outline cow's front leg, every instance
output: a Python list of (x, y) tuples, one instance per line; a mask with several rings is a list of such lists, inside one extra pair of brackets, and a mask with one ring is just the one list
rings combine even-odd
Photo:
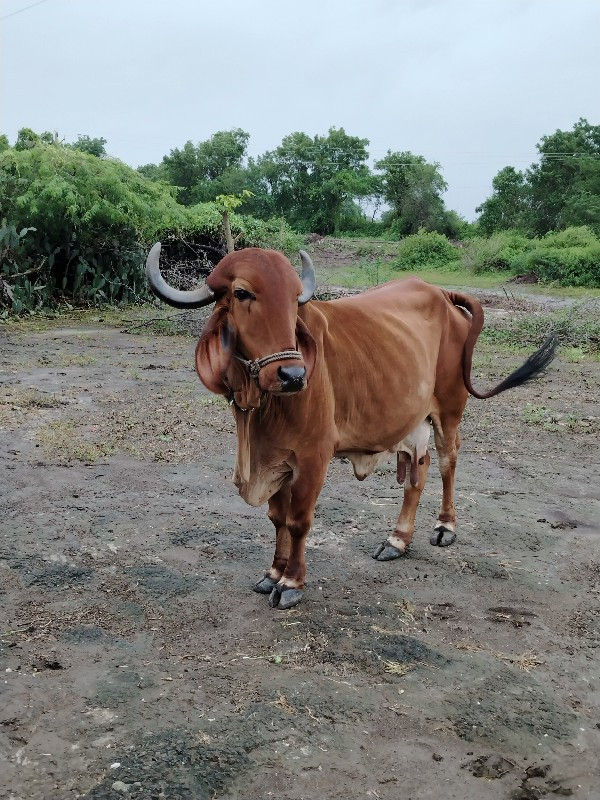
[(302, 465), (297, 472), (298, 476), (291, 486), (291, 494), (286, 524), (289, 535), (289, 552), (284, 571), (270, 595), (269, 605), (281, 609), (288, 609), (298, 604), (303, 597), (306, 571), (305, 554), (306, 539), (313, 522), (315, 505), (323, 484), (329, 459), (324, 459), (319, 463), (312, 462)]
[[(415, 518), (420, 498), (426, 482), (430, 461), (429, 451), (416, 463), (416, 470), (402, 470), (399, 463), (398, 477), (404, 479), (404, 497), (400, 515), (393, 534), (377, 548), (373, 554), (373, 558), (382, 561), (392, 560), (405, 554), (413, 538)], [(417, 480), (414, 486), (415, 471)]]
[(268, 517), (275, 527), (276, 542), (274, 558), (271, 566), (266, 572), (264, 577), (255, 585), (254, 590), (259, 593), (270, 594), (282, 576), (286, 567), (290, 551), (290, 535), (287, 525), (287, 519), (291, 496), (291, 483), (286, 483), (269, 501)]

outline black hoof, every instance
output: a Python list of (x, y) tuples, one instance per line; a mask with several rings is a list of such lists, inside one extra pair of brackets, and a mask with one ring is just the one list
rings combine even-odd
[(253, 587), (253, 589), (255, 592), (263, 594), (270, 594), (275, 586), (277, 585), (277, 581), (268, 576), (266, 576)]
[(372, 555), (373, 558), (379, 561), (386, 561), (395, 559), (405, 555), (406, 550), (403, 552), (386, 541), (385, 541), (380, 545), (379, 545)]
[(452, 545), (456, 540), (456, 533), (442, 526), (441, 528), (436, 528), (430, 538), (430, 544), (434, 546), (445, 547)]
[(292, 588), (287, 589), (283, 589), (275, 585), (269, 597), (269, 604), (271, 608), (277, 608), (281, 610), (285, 610), (296, 606), (301, 600), (304, 594), (304, 591)]

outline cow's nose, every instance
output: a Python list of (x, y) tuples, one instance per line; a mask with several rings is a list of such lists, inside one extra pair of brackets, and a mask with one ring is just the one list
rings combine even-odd
[(297, 391), (302, 388), (303, 388), (306, 375), (306, 370), (304, 367), (292, 366), (282, 366), (278, 368), (278, 376), (282, 383), (282, 391)]

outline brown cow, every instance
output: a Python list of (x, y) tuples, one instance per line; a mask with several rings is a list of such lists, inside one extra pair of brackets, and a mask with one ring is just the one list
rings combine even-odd
[(199, 307), (215, 301), (215, 308), (199, 339), (196, 351), (196, 370), (207, 389), (230, 399), (237, 427), (238, 444), (234, 480), (241, 496), (251, 505), (269, 504), (268, 515), (277, 532), (273, 564), (254, 589), (269, 596), (269, 605), (283, 609), (296, 605), (302, 598), (305, 579), (305, 544), (331, 457), (350, 458), (357, 478), (364, 479), (387, 454), (398, 453), (398, 481), (405, 484), (401, 512), (392, 535), (376, 550), (373, 557), (383, 561), (404, 555), (413, 537), (415, 515), (430, 463), (427, 445), (432, 424), (443, 485), (441, 509), (430, 542), (443, 547), (455, 541), (454, 476), (460, 439), (458, 429), (469, 394), (484, 399), (529, 380), (542, 371), (553, 358), (557, 343), (552, 337), (516, 371), (485, 395), (474, 390), (470, 378), (473, 349), (484, 322), (481, 304), (470, 295), (442, 290), (414, 277), (393, 281), (355, 296), (329, 301), (310, 301), (316, 284), (309, 255), (301, 251), (302, 282), (286, 257), (279, 252), (249, 248), (228, 254), (212, 271), (204, 288), (179, 292), (166, 284), (159, 271), (160, 244), (154, 245), (147, 260), (147, 277), (155, 295), (175, 307)]

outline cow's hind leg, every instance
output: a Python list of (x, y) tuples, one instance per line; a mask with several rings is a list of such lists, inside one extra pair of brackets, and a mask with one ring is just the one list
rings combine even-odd
[(290, 534), (287, 525), (287, 518), (291, 495), (291, 485), (287, 482), (269, 501), (268, 517), (275, 527), (276, 541), (275, 552), (272, 565), (267, 571), (264, 576), (254, 587), (254, 591), (265, 594), (270, 594), (284, 573), (290, 553)]
[(442, 415), (436, 417), (432, 416), (436, 448), (441, 476), (443, 489), (441, 509), (430, 540), (431, 545), (442, 547), (452, 545), (456, 539), (456, 516), (454, 504), (454, 493), (455, 473), (460, 440), (458, 429), (459, 423), (462, 416), (462, 414)]
[(400, 515), (393, 534), (377, 548), (373, 554), (373, 558), (382, 561), (392, 560), (405, 554), (413, 538), (415, 517), (421, 495), (425, 485), (430, 462), (430, 456), (428, 451), (425, 456), (421, 459), (423, 463), (418, 463), (418, 480), (416, 486), (412, 485), (410, 475), (410, 470), (408, 470), (404, 481), (404, 497)]

